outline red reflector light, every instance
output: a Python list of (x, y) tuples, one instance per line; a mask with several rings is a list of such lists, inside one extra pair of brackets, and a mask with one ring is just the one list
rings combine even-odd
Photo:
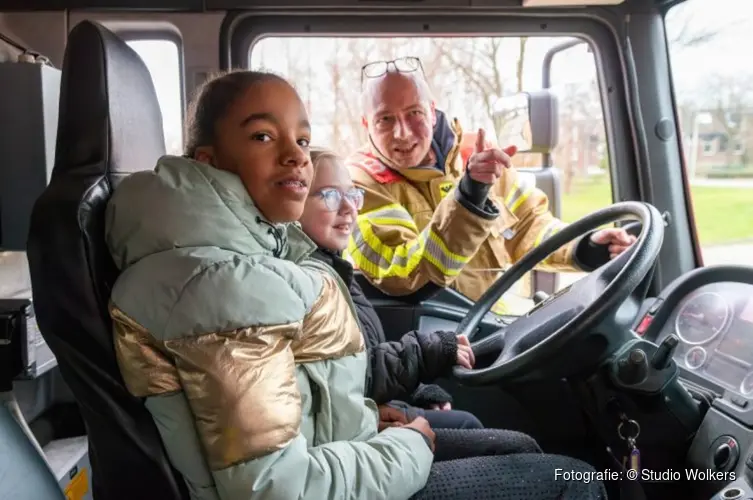
[(650, 325), (654, 317), (648, 314), (641, 320), (641, 321), (635, 331), (639, 336), (643, 336)]

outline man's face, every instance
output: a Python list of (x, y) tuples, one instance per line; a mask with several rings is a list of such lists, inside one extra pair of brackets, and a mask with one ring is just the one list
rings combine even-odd
[(370, 92), (366, 110), (365, 121), (369, 134), (378, 150), (399, 169), (416, 167), (420, 165), (430, 152), (434, 125), (436, 121), (436, 116), (433, 103), (429, 102), (428, 96), (423, 96), (412, 76), (392, 72), (386, 74), (375, 81), (369, 82)]

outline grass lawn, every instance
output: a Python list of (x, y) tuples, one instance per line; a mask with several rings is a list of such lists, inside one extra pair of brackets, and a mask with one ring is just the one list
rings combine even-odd
[[(693, 186), (692, 190), (693, 204), (700, 240), (703, 245), (721, 244), (753, 239), (753, 187), (731, 188), (700, 186)], [(571, 194), (564, 195), (562, 203), (563, 217), (564, 222), (572, 222), (587, 214), (612, 203), (610, 187), (608, 182), (596, 180), (574, 183)]]

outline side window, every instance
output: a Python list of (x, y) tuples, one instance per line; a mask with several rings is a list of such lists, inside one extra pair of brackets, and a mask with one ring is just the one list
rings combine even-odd
[(146, 65), (152, 77), (162, 115), (166, 149), (167, 153), (179, 155), (183, 153), (183, 123), (182, 74), (180, 48), (173, 40), (165, 39), (132, 39), (127, 42), (129, 46), (137, 52)]
[[(369, 62), (391, 60), (403, 56), (419, 57), (438, 109), (459, 120), (466, 134), (483, 127), (491, 139), (504, 124), (494, 119), (495, 103), (501, 97), (521, 92), (541, 89), (545, 54), (551, 49), (573, 38), (557, 37), (436, 38), (418, 37), (395, 39), (381, 38), (265, 37), (252, 46), (249, 55), (249, 68), (270, 70), (288, 78), (297, 88), (308, 109), (312, 123), (314, 144), (330, 147), (342, 155), (349, 155), (366, 144), (367, 138), (361, 119), (360, 75), (362, 66)], [(572, 222), (592, 211), (612, 203), (604, 123), (595, 60), (585, 43), (558, 54), (551, 69), (553, 89), (559, 96), (559, 144), (552, 154), (552, 163), (559, 171), (562, 217), (567, 222)], [(530, 276), (522, 280), (510, 296), (513, 314), (523, 312), (531, 306), (532, 288)], [(535, 176), (542, 164), (542, 155), (538, 153), (522, 153), (513, 158), (517, 168), (530, 168)], [(561, 273), (560, 288), (574, 281), (581, 273)], [(486, 270), (498, 277), (501, 269), (493, 268)], [(545, 183), (537, 181), (542, 190)]]
[(753, 264), (753, 160), (753, 71), (747, 62), (749, 55), (747, 51), (753, 41), (753, 10), (746, 0), (731, 0), (713, 3), (708, 0), (688, 0), (668, 10), (665, 20), (674, 90), (679, 119), (684, 157), (688, 175), (696, 227), (705, 265), (732, 264)]
[[(613, 203), (610, 169), (605, 124), (595, 56), (586, 41), (555, 54), (552, 60), (551, 71), (551, 88), (559, 97), (559, 143), (552, 156), (552, 162), (561, 175), (562, 208), (561, 219), (569, 224), (597, 210)], [(558, 289), (564, 288), (585, 275), (585, 273), (559, 273)]]

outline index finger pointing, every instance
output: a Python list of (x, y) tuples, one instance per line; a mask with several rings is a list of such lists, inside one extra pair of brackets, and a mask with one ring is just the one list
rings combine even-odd
[(476, 141), (475, 146), (475, 152), (478, 153), (485, 151), (485, 132), (483, 128), (480, 128), (477, 133)]

